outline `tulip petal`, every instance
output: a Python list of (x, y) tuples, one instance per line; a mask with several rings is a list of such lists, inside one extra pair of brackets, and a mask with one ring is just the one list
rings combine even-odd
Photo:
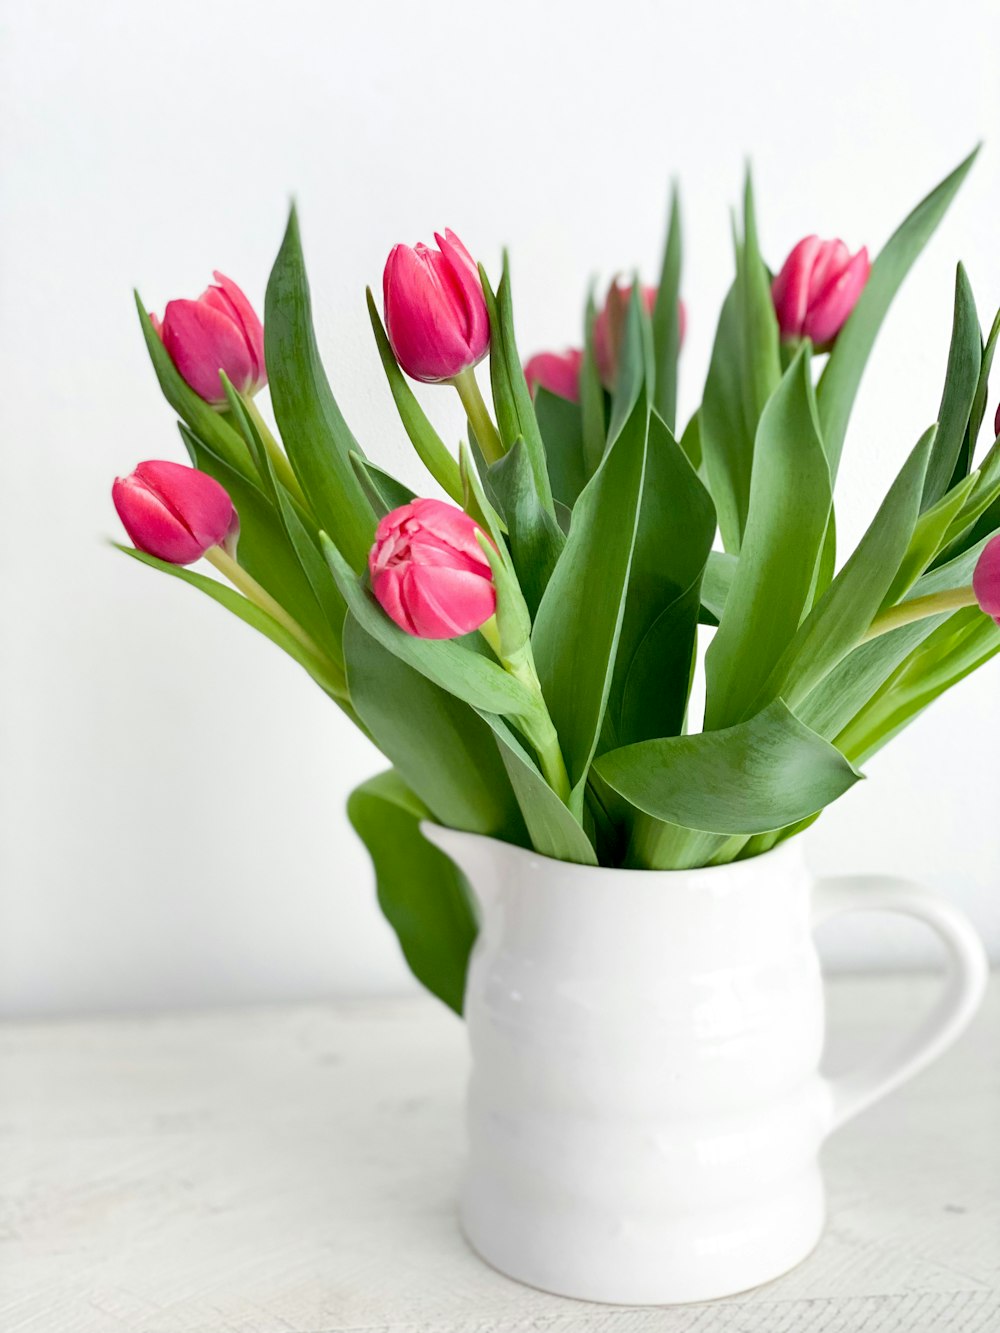
[(813, 297), (804, 325), (804, 332), (818, 347), (827, 344), (836, 336), (852, 311), (871, 271), (866, 248), (862, 248), (840, 273), (830, 279), (822, 292)]
[(226, 314), (203, 301), (175, 300), (168, 303), (163, 320), (163, 342), (178, 371), (193, 390), (206, 401), (217, 406), (225, 405), (226, 399), (219, 378), (219, 370), (224, 370), (235, 386), (244, 392), (254, 385), (255, 365), (240, 326)]
[(973, 589), (980, 608), (1000, 624), (1000, 536), (995, 536), (984, 548), (977, 563), (973, 578)]
[(218, 284), (218, 288), (209, 288), (209, 291), (219, 291), (226, 302), (231, 315), (241, 328), (245, 337), (248, 349), (255, 365), (254, 377), (256, 389), (262, 387), (267, 381), (264, 351), (264, 332), (262, 323), (254, 308), (238, 285), (219, 271), (213, 271), (213, 276)]

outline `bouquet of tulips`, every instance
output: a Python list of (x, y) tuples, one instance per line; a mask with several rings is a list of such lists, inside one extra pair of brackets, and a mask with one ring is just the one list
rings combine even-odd
[[(938, 418), (913, 446), (855, 551), (838, 561), (833, 492), (852, 407), (869, 353), (894, 294), (969, 171), (971, 156), (919, 204), (870, 263), (866, 251), (807, 236), (773, 276), (761, 254), (749, 176), (735, 244), (735, 276), (721, 312), (701, 404), (680, 432), (676, 420), (678, 359), (684, 336), (679, 209), (674, 195), (658, 285), (614, 283), (600, 309), (588, 301), (581, 348), (521, 360), (515, 340), (511, 278), (506, 259), (496, 286), (450, 230), (433, 247), (396, 245), (384, 266), (382, 315), (367, 293), (375, 341), (401, 422), (428, 474), (427, 495), (416, 496), (366, 453), (340, 412), (316, 347), (299, 229), (294, 210), (268, 284), (263, 326), (241, 290), (222, 274), (200, 299), (170, 301), (161, 322), (138, 305), (148, 350), (193, 466), (148, 461), (114, 484), (114, 501), (139, 561), (189, 582), (285, 649), (386, 756), (392, 767), (351, 794), (347, 813), (373, 858), (381, 903), (418, 978), (458, 1010), (475, 923), (461, 872), (419, 832), (422, 819), (504, 840), (574, 863), (660, 869), (715, 865), (760, 854), (803, 829), (859, 778), (858, 767), (941, 693), (1000, 650), (1000, 441), (975, 460), (1000, 317), (984, 340), (966, 273), (958, 266), (952, 336)], [(468, 419), (468, 437), (452, 452), (418, 402), (406, 378), (456, 389)], [(687, 710), (702, 625), (707, 704), (701, 730)], [(275, 426), (264, 418), (254, 396), (268, 382)], [(222, 579), (188, 568), (204, 557)], [(488, 358), (488, 396), (475, 369)]]

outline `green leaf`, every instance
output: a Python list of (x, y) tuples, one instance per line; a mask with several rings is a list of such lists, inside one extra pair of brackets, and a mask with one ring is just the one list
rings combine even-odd
[(701, 468), (703, 456), (700, 427), (700, 411), (696, 411), (690, 419), (679, 441), (681, 447), (693, 467), (697, 470)]
[(395, 656), (364, 631), (352, 616), (345, 625), (344, 648), (351, 701), (373, 739), (405, 782), (421, 798), (435, 820), (451, 828), (492, 836), (527, 846), (527, 833), (490, 726), (467, 704), (459, 700)]
[(682, 239), (678, 191), (675, 183), (671, 190), (669, 219), (656, 300), (652, 315), (652, 333), (655, 370), (653, 407), (671, 432), (675, 432), (676, 422), (678, 363), (681, 344), (680, 311), (680, 283), (682, 259)]
[(612, 444), (629, 419), (640, 396), (648, 400), (653, 374), (653, 352), (651, 323), (641, 296), (641, 286), (637, 274), (632, 284), (617, 361), (616, 374), (607, 439)]
[(596, 865), (597, 859), (592, 845), (580, 824), (545, 780), (531, 756), (503, 720), (492, 714), (485, 719), (493, 729), (499, 748), (500, 757), (516, 796), (534, 849), (542, 855), (579, 864)]
[(850, 415), (867, 360), (884, 318), (899, 287), (944, 215), (972, 165), (978, 148), (914, 209), (890, 238), (874, 262), (867, 282), (853, 311), (839, 333), (819, 383), (817, 394), (821, 431), (830, 463), (831, 478), (836, 477)]
[(257, 482), (248, 480), (217, 456), (183, 424), (180, 432), (195, 466), (212, 476), (227, 490), (240, 518), (239, 561), (242, 567), (284, 607), (338, 664), (342, 663), (341, 633), (345, 607), (323, 563), (317, 548), (313, 548), (326, 582), (325, 596), (320, 597), (304, 571), (302, 549), (291, 542), (280, 512), (276, 506), (277, 498), (272, 474), (266, 472), (274, 503)]
[(836, 664), (857, 646), (881, 606), (905, 555), (917, 520), (924, 481), (935, 434), (934, 426), (918, 441), (852, 556), (799, 627), (755, 702), (759, 708), (780, 695), (794, 708)]
[(976, 486), (978, 478), (974, 475), (962, 479), (935, 504), (920, 515), (903, 559), (883, 602), (884, 608), (894, 605), (930, 565), (946, 543), (953, 524)]
[(530, 616), (534, 617), (566, 540), (554, 517), (539, 501), (524, 442), (519, 438), (503, 458), (489, 468), (489, 480), (500, 505), (507, 528), (511, 557)]
[(757, 231), (751, 170), (747, 167), (744, 194), (744, 243), (737, 248), (737, 301), (740, 319), (744, 398), (744, 417), (748, 431), (752, 435), (768, 401), (777, 388), (782, 375), (778, 324), (771, 292), (771, 280), (760, 254)]
[(351, 612), (365, 631), (404, 662), (445, 690), (480, 710), (515, 717), (529, 713), (533, 705), (533, 695), (492, 658), (485, 655), (486, 650), (477, 634), (451, 640), (429, 640), (410, 635), (396, 625), (381, 608), (369, 589), (362, 584), (328, 535), (323, 533), (321, 537), (325, 557)]
[(352, 450), (349, 458), (356, 475), (375, 514), (380, 517), (414, 500), (414, 493), (388, 473), (368, 461)]
[(738, 565), (738, 557), (727, 553), (714, 550), (709, 552), (701, 587), (702, 614), (701, 623), (717, 626), (721, 620)]
[(462, 1013), (468, 959), (478, 931), (466, 879), (459, 869), (447, 856), (423, 837), (419, 825), (429, 812), (391, 769), (361, 784), (348, 798), (347, 811), (351, 824), (367, 848), (375, 869), (379, 905), (399, 940), (405, 959), (417, 980), (458, 1014)]
[(139, 550), (116, 544), (116, 548), (143, 564), (172, 576), (201, 591), (269, 639), (302, 666), (325, 691), (340, 702), (346, 697), (344, 680), (332, 663), (320, 659), (311, 654), (281, 625), (269, 615), (228, 585), (183, 567), (168, 563)]
[(737, 288), (735, 283), (726, 298), (721, 312), (699, 415), (699, 435), (708, 485), (717, 510), (721, 534), (726, 551), (734, 555), (739, 553), (748, 514), (755, 430), (744, 418), (742, 370), (742, 339)]
[(554, 513), (552, 495), (546, 463), (544, 446), (515, 340), (508, 256), (505, 251), (501, 280), (495, 296), (482, 267), (480, 271), (491, 327), (490, 360), (491, 385), (499, 432), (506, 449), (510, 449), (518, 438), (523, 439), (539, 499), (543, 507)]
[(240, 435), (227, 420), (225, 414), (214, 409), (189, 387), (180, 375), (155, 329), (138, 292), (134, 296), (147, 349), (165, 399), (193, 432), (200, 438), (232, 469), (248, 480), (253, 480), (254, 470)]
[(572, 785), (578, 790), (584, 781), (600, 735), (616, 657), (639, 514), (646, 454), (647, 409), (641, 400), (577, 503), (568, 540), (550, 580), (536, 617), (532, 641), (536, 667), (546, 701), (561, 742)]
[(589, 478), (584, 457), (582, 412), (579, 405), (539, 387), (535, 396), (535, 410), (543, 440), (554, 499), (571, 509)]
[(691, 680), (703, 572), (716, 529), (715, 509), (706, 490), (663, 421), (654, 412), (650, 422), (639, 519), (630, 570), (626, 601), (608, 707), (609, 743), (619, 746), (651, 737), (677, 734), (683, 726)]
[(749, 512), (742, 552), (719, 629), (706, 654), (707, 688), (706, 729), (715, 730), (743, 719), (796, 632), (809, 603), (817, 563), (827, 529), (832, 500), (827, 463), (815, 421), (808, 345), (802, 346), (761, 416), (755, 447)]
[(726, 851), (735, 844), (738, 848), (742, 843), (742, 837), (696, 830), (661, 821), (641, 812), (636, 812), (630, 823), (630, 835), (623, 865), (630, 869), (677, 870), (701, 868), (713, 863), (719, 858), (726, 861)]
[(457, 462), (430, 423), (397, 362), (376, 305), (371, 289), (367, 287), (366, 293), (369, 314), (380, 357), (399, 416), (413, 447), (430, 474), (448, 495), (459, 504), (463, 504), (462, 487)]
[(938, 415), (938, 431), (927, 472), (922, 509), (930, 510), (960, 478), (965, 478), (971, 464), (971, 452), (968, 439), (968, 427), (978, 387), (982, 358), (982, 336), (973, 295), (963, 264), (957, 266), (952, 332), (944, 390)]
[(606, 396), (596, 364), (594, 349), (593, 333), (596, 311), (592, 291), (588, 296), (585, 317), (584, 352), (580, 374), (580, 389), (584, 463), (587, 480), (594, 475), (605, 453), (607, 440)]
[(989, 389), (989, 378), (1000, 333), (1000, 310), (995, 317), (982, 353), (979, 377), (968, 428), (968, 450), (970, 461), (974, 455), (975, 447), (986, 412)]
[(635, 807), (661, 821), (700, 831), (731, 835), (761, 833), (794, 822), (827, 806), (852, 786), (861, 776), (832, 745), (803, 724), (779, 699), (749, 720), (719, 731), (643, 741), (597, 758), (594, 769), (601, 779)]
[(364, 569), (375, 526), (374, 515), (350, 462), (350, 451), (362, 452), (349, 429), (334, 398), (318, 352), (312, 322), (311, 303), (296, 214), (294, 207), (268, 283), (265, 306), (265, 353), (273, 407), (287, 455), (320, 525), (333, 537), (356, 573)]

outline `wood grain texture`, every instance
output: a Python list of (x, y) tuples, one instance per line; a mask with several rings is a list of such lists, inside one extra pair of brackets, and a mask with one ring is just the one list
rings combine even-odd
[[(841, 1131), (825, 1150), (831, 1221), (817, 1252), (793, 1273), (744, 1297), (674, 1309), (611, 1308), (572, 1302), (523, 1288), (489, 1269), (467, 1250), (456, 1230), (453, 1207), (461, 1148), (461, 1097), (466, 1059), (461, 1023), (428, 999), (98, 1021), (10, 1024), (0, 1031), (0, 1328), (9, 1333), (570, 1333), (990, 1333), (1000, 1328), (1000, 982), (994, 982), (987, 1006), (961, 1044), (912, 1084)], [(935, 983), (922, 978), (841, 979), (831, 984), (831, 1060), (843, 1064), (928, 1002)]]

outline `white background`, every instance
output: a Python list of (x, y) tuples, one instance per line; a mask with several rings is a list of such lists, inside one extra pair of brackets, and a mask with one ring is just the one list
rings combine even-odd
[[(866, 377), (847, 448), (839, 501), (843, 550), (856, 538), (917, 434), (935, 417), (945, 361), (955, 259), (964, 257), (987, 322), (1000, 298), (1000, 22), (995, 0), (805, 4), (635, 3), (384, 3), (8, 0), (2, 6), (3, 295), (0, 310), (3, 430), (2, 878), (0, 912), (0, 1008), (11, 1013), (78, 1011), (394, 990), (411, 984), (374, 900), (370, 868), (342, 813), (346, 792), (384, 763), (290, 661), (205, 599), (112, 553), (111, 479), (145, 457), (183, 458), (170, 411), (160, 399), (130, 303), (134, 283), (157, 311), (172, 295), (196, 296), (219, 266), (260, 305), (291, 193), (298, 197), (324, 355), (343, 409), (368, 451), (414, 481), (419, 477), (390, 404), (364, 312), (364, 284), (378, 285), (387, 250), (450, 224), (495, 273), (501, 243), (512, 246), (521, 350), (575, 342), (587, 279), (636, 266), (655, 275), (669, 175), (684, 185), (689, 336), (683, 360), (683, 407), (697, 402), (718, 306), (730, 278), (729, 219), (746, 154), (755, 164), (763, 245), (773, 265), (808, 231), (878, 248), (907, 210), (983, 136), (987, 150), (894, 308)], [(1000, 952), (1000, 663), (955, 690), (869, 766), (869, 776), (808, 835), (816, 869), (902, 871), (948, 890)], [(836, 960), (849, 965), (917, 963), (934, 955), (915, 928), (874, 918), (857, 922), (831, 943)], [(457, 439), (461, 417), (447, 390), (422, 395), (442, 430)]]

